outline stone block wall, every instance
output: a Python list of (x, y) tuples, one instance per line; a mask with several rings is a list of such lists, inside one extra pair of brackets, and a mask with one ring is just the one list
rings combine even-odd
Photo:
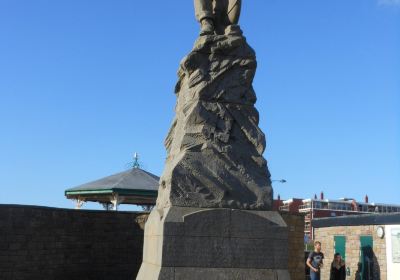
[[(0, 280), (34, 280), (38, 279), (55, 280), (72, 280), (76, 279), (85, 280), (134, 280), (142, 262), (143, 236), (143, 228), (148, 215), (143, 213), (129, 212), (95, 211), (64, 209), (34, 206), (16, 205), (0, 205)], [(304, 217), (300, 215), (281, 213), (289, 228), (289, 271), (293, 280), (304, 280), (304, 245), (303, 241)]]
[(300, 214), (296, 214), (285, 212), (280, 213), (286, 223), (289, 229), (289, 237), (288, 235), (289, 243), (289, 262), (288, 266), (291, 277), (291, 280), (305, 280), (305, 271), (304, 248), (304, 215)]
[(386, 246), (385, 239), (379, 238), (376, 234), (376, 230), (378, 226), (370, 225), (364, 225), (362, 226), (343, 226), (319, 228), (314, 228), (315, 240), (322, 242), (322, 250), (325, 256), (324, 267), (321, 272), (321, 280), (329, 280), (330, 263), (332, 262), (334, 255), (334, 236), (342, 235), (346, 237), (346, 264), (350, 269), (351, 275), (346, 278), (350, 279), (355, 279), (355, 276), (360, 258), (360, 236), (373, 236), (373, 250), (376, 257), (376, 265), (380, 275), (377, 275), (376, 280), (387, 280), (387, 269)]
[(5, 280), (30, 279), (28, 280), (43, 279), (49, 280), (54, 279), (60, 280), (67, 279), (96, 279), (131, 280), (135, 278), (142, 260), (143, 230), (136, 220), (142, 213), (126, 212), (73, 210), (31, 206), (0, 205), (0, 279)]

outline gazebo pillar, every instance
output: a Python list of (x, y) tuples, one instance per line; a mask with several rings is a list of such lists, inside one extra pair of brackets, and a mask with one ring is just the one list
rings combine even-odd
[(85, 200), (83, 200), (79, 197), (73, 201), (75, 201), (75, 209), (80, 210), (78, 209), (82, 209), (81, 208), (85, 202)]
[(111, 198), (110, 202), (112, 203), (113, 207), (113, 209), (111, 210), (118, 211), (118, 207), (120, 203), (121, 204), (123, 200), (124, 199), (117, 194), (114, 194)]
[(101, 203), (102, 207), (103, 205), (104, 210), (109, 211), (111, 210), (111, 204), (107, 202), (108, 203)]

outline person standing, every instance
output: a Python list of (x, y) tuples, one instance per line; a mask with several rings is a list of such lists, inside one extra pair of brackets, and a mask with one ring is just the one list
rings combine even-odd
[(320, 280), (320, 276), (321, 268), (323, 265), (324, 254), (321, 251), (321, 242), (315, 240), (314, 245), (314, 251), (310, 253), (307, 259), (306, 265), (310, 268), (310, 279), (313, 280)]
[(330, 280), (345, 280), (346, 278), (346, 268), (345, 263), (340, 254), (341, 253), (335, 253), (333, 262), (331, 263), (330, 276)]

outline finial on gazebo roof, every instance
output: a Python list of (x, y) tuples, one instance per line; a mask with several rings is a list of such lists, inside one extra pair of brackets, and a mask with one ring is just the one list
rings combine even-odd
[(137, 152), (136, 153), (135, 151), (134, 156), (133, 168), (138, 168), (140, 167), (139, 160), (139, 156)]

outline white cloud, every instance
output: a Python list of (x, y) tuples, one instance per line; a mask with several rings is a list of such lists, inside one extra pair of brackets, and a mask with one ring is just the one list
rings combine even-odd
[(387, 5), (396, 6), (400, 6), (400, 0), (378, 0), (379, 5)]

